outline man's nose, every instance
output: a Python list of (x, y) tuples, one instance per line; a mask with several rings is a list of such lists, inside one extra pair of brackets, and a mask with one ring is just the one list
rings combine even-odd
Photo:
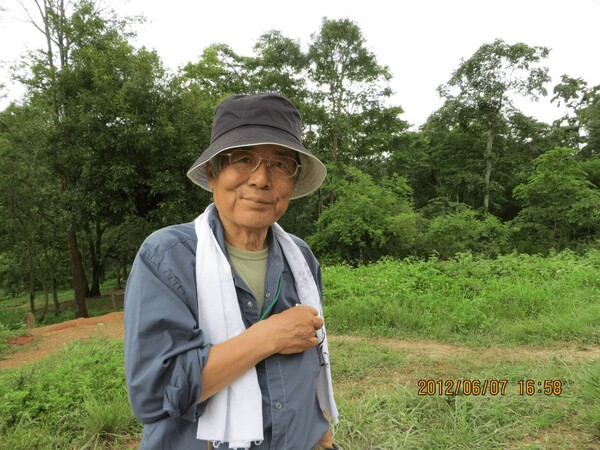
[(257, 169), (253, 172), (251, 174), (250, 182), (260, 187), (270, 186), (271, 182), (272, 175), (271, 170), (269, 164), (269, 159), (265, 158), (261, 158)]

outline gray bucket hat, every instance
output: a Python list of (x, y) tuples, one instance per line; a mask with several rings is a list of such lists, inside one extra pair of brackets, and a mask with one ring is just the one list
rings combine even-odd
[(195, 184), (209, 191), (206, 163), (217, 154), (232, 148), (265, 144), (276, 144), (296, 151), (300, 154), (301, 168), (290, 199), (296, 199), (310, 194), (317, 190), (326, 177), (326, 169), (323, 163), (301, 144), (301, 117), (294, 105), (286, 97), (276, 94), (266, 93), (250, 95), (234, 95), (227, 98), (216, 107), (215, 111), (210, 145), (188, 170), (187, 175)]

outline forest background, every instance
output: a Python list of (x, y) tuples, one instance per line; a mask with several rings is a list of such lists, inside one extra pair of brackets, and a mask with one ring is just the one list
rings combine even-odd
[[(552, 87), (546, 65), (549, 48), (499, 40), (483, 43), (475, 53), (466, 56), (437, 92), (444, 103), (415, 131), (402, 118), (402, 107), (392, 104), (391, 73), (369, 48), (360, 27), (350, 19), (322, 20), (307, 46), (272, 29), (259, 36), (251, 54), (240, 55), (225, 43), (210, 44), (198, 59), (169, 72), (157, 52), (133, 45), (132, 18), (120, 17), (88, 0), (71, 3), (40, 0), (22, 4), (29, 10), (32, 23), (45, 37), (47, 46), (24, 57), (12, 73), (26, 93), (0, 112), (0, 285), (2, 297), (29, 291), (32, 308), (38, 290), (58, 308), (58, 290), (73, 285), (77, 316), (88, 316), (86, 298), (99, 295), (102, 280), (115, 277), (121, 287), (140, 242), (152, 231), (170, 224), (193, 220), (210, 201), (210, 194), (194, 187), (183, 174), (209, 141), (214, 105), (230, 94), (275, 91), (288, 96), (300, 109), (305, 124), (304, 143), (328, 165), (328, 179), (316, 195), (293, 202), (280, 224), (306, 240), (325, 266), (343, 263), (356, 267), (384, 259), (445, 260), (465, 251), (491, 259), (508, 253), (546, 254), (570, 250), (583, 254), (597, 248), (600, 225), (600, 88), (567, 73)], [(548, 95), (566, 114), (551, 124), (539, 121), (515, 107), (515, 99), (534, 100)]]

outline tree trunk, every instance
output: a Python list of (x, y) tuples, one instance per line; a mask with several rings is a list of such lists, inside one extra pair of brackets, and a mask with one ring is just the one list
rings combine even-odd
[(104, 265), (101, 258), (101, 246), (103, 231), (101, 225), (96, 221), (95, 228), (95, 234), (93, 235), (89, 232), (89, 247), (91, 259), (92, 273), (92, 281), (89, 294), (92, 297), (100, 295), (100, 283), (102, 278)]
[[(76, 317), (82, 317), (87, 318), (89, 315), (87, 310), (85, 292), (86, 288), (85, 277), (78, 247), (76, 232), (70, 223), (67, 230), (67, 242), (69, 251), (72, 280), (74, 295), (75, 309)], [(60, 183), (61, 193), (66, 192), (66, 180), (64, 176), (60, 176)]]
[(71, 268), (74, 293), (76, 310), (76, 317), (89, 317), (86, 304), (84, 278), (80, 256), (75, 231), (71, 228), (68, 232), (67, 238), (68, 242)]
[(123, 266), (121, 259), (117, 260), (117, 289), (122, 289)]
[(338, 137), (337, 132), (333, 134), (332, 145), (332, 150), (331, 148), (332, 154), (332, 160), (335, 165), (337, 165), (338, 159)]
[(52, 287), (53, 303), (55, 308), (55, 312), (58, 313), (60, 312), (60, 304), (58, 298), (58, 286), (57, 282), (56, 277), (53, 276), (52, 281)]
[(42, 314), (40, 318), (40, 322), (44, 322), (43, 321), (48, 310), (49, 304), (49, 294), (47, 282), (44, 278), (42, 282), (44, 297), (44, 305)]
[(486, 166), (484, 178), (484, 207), (485, 213), (489, 211), (490, 196), (491, 186), (491, 178), (493, 159), (493, 140), (494, 136), (493, 131), (490, 127), (487, 133), (487, 142), (485, 155), (484, 159), (485, 159)]
[(30, 270), (29, 285), (29, 291), (30, 309), (33, 314), (35, 314), (35, 292), (34, 273), (32, 269)]
[[(317, 219), (320, 217), (323, 212), (324, 208), (324, 198), (323, 194), (322, 189), (319, 189), (318, 192), (319, 197), (318, 198), (318, 204)], [(321, 224), (319, 224), (319, 231), (323, 231), (324, 230), (324, 226), (321, 222)]]

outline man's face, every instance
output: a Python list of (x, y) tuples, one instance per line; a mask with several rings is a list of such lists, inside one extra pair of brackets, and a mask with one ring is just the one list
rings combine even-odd
[[(217, 175), (213, 176), (212, 166), (208, 165), (209, 186), (213, 192), (214, 202), (226, 232), (235, 235), (245, 232), (265, 231), (284, 214), (287, 209), (294, 186), (296, 178), (282, 178), (274, 176), (264, 160), (254, 172), (246, 173), (241, 173), (235, 168), (229, 165), (227, 157), (223, 156), (221, 169)], [(272, 156), (283, 156), (295, 158), (296, 152), (286, 148), (270, 144), (243, 148), (259, 154), (261, 158), (268, 158)]]

